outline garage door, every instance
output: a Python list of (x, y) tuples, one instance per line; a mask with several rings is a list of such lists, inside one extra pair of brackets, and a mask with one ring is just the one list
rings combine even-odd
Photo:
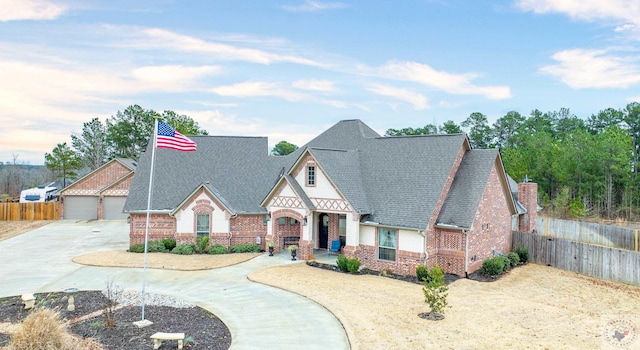
[(86, 220), (97, 219), (98, 207), (98, 197), (92, 196), (64, 196), (64, 219), (73, 220)]
[(106, 220), (126, 220), (129, 214), (123, 214), (122, 212), (127, 197), (104, 197), (103, 204), (103, 218)]

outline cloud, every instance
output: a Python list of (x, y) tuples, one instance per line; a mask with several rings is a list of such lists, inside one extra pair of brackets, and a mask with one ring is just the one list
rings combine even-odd
[(480, 95), (492, 100), (506, 99), (511, 97), (511, 92), (509, 86), (480, 86), (472, 84), (472, 80), (480, 76), (477, 74), (454, 74), (434, 69), (428, 65), (415, 62), (401, 61), (397, 62), (391, 62), (384, 66), (373, 69), (361, 67), (361, 71), (366, 74), (397, 80), (416, 82), (425, 86), (436, 88), (452, 94), (473, 95)]
[(422, 110), (430, 108), (426, 97), (418, 93), (413, 92), (408, 90), (380, 84), (370, 84), (367, 90), (379, 95), (391, 97), (401, 101), (406, 102), (412, 105), (415, 110)]
[(283, 55), (252, 48), (245, 48), (211, 41), (207, 41), (197, 38), (172, 32), (168, 30), (157, 28), (146, 28), (140, 31), (145, 38), (139, 42), (135, 43), (134, 48), (155, 48), (183, 52), (198, 53), (212, 55), (219, 59), (244, 61), (268, 65), (269, 64), (286, 62), (304, 65), (320, 67), (325, 65), (313, 60), (298, 56), (292, 55)]
[(568, 1), (563, 0), (520, 0), (516, 2), (516, 6), (525, 11), (530, 11), (538, 14), (557, 13), (564, 14), (574, 19), (586, 21), (602, 20), (609, 21), (616, 25), (616, 31), (635, 30), (640, 24), (640, 3), (636, 0), (606, 0), (608, 1), (596, 0)]
[(249, 97), (272, 96), (279, 97), (291, 102), (295, 102), (307, 99), (304, 94), (285, 89), (278, 83), (274, 83), (255, 81), (249, 81), (231, 85), (221, 86), (211, 89), (211, 91), (221, 96), (236, 97)]
[(624, 57), (611, 55), (605, 50), (595, 50), (571, 49), (557, 52), (552, 57), (558, 64), (545, 66), (540, 69), (541, 72), (548, 74), (557, 78), (569, 86), (576, 89), (587, 88), (625, 88), (640, 83), (640, 66), (630, 63), (630, 59)]
[(218, 73), (221, 67), (215, 66), (199, 66), (191, 67), (180, 65), (167, 65), (163, 66), (147, 66), (134, 69), (131, 75), (149, 88), (155, 87), (157, 89), (165, 88), (170, 83), (172, 89), (177, 89), (176, 85), (180, 86), (184, 89), (188, 89), (192, 82), (205, 76)]
[(50, 1), (42, 0), (23, 0), (19, 1), (11, 0), (0, 0), (0, 22), (19, 20), (49, 20), (57, 18), (66, 11), (66, 6), (56, 4)]
[(327, 10), (331, 10), (343, 8), (347, 7), (347, 4), (339, 2), (328, 2), (310, 1), (306, 1), (305, 3), (298, 5), (285, 5), (280, 7), (285, 10), (291, 12), (315, 12)]
[(319, 80), (314, 79), (310, 80), (298, 80), (293, 82), (292, 86), (298, 89), (313, 91), (329, 93), (330, 92), (336, 92), (337, 90), (335, 87), (335, 82), (327, 80)]

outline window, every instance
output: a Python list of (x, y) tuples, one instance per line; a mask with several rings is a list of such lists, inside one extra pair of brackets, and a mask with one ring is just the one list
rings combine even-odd
[(344, 247), (346, 244), (346, 215), (340, 215), (339, 218), (339, 238), (341, 242), (341, 246)]
[(392, 229), (378, 228), (378, 258), (381, 260), (396, 261), (396, 243), (397, 231)]
[(310, 186), (315, 186), (315, 166), (308, 166), (307, 169), (307, 185)]
[(196, 232), (197, 236), (208, 236), (210, 232), (210, 215), (208, 214), (197, 214), (196, 217)]

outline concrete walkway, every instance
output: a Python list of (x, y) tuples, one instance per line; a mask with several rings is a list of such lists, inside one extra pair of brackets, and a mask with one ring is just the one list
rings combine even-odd
[[(322, 306), (300, 295), (249, 281), (246, 276), (253, 271), (272, 266), (294, 263), (287, 254), (270, 257), (265, 254), (244, 263), (219, 269), (202, 271), (178, 271), (147, 269), (146, 292), (168, 295), (196, 304), (216, 314), (228, 327), (232, 335), (231, 349), (349, 349), (349, 342), (340, 322)], [(107, 280), (113, 279), (115, 285), (123, 289), (141, 291), (143, 270), (139, 268), (115, 268), (86, 266), (73, 263), (70, 259), (82, 254), (104, 250), (127, 249), (129, 225), (122, 221), (100, 221), (88, 222), (58, 221), (19, 236), (0, 242), (0, 297), (22, 294), (26, 292), (58, 291), (73, 287), (83, 290), (103, 290)]]

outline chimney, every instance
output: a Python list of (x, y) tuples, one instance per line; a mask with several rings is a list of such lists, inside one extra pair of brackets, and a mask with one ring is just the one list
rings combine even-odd
[(537, 200), (537, 183), (530, 182), (526, 176), (524, 182), (518, 184), (518, 201), (526, 208), (527, 212), (519, 217), (518, 230), (524, 233), (533, 233), (536, 231), (537, 223), (537, 209), (538, 205)]

